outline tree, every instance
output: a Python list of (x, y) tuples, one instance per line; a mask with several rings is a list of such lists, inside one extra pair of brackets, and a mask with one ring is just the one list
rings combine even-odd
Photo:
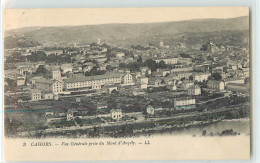
[(189, 78), (189, 80), (193, 80), (193, 76), (191, 75)]
[(219, 73), (213, 73), (212, 75), (213, 79), (217, 80), (221, 80), (222, 78), (221, 74)]
[(152, 70), (150, 71), (155, 71), (157, 66), (156, 60), (155, 62), (153, 59), (149, 59), (145, 61), (145, 65), (146, 65)]
[(142, 57), (140, 55), (139, 58), (137, 60), (138, 63), (142, 63)]
[(45, 67), (44, 65), (41, 65), (37, 68), (36, 73), (38, 75), (46, 75), (48, 71)]
[(183, 58), (193, 58), (188, 54), (182, 53), (179, 55)]
[(121, 68), (126, 68), (127, 64), (126, 66), (126, 63), (120, 63), (119, 66)]
[(112, 65), (107, 65), (106, 68), (107, 71), (112, 71), (116, 68), (111, 66)]
[(163, 69), (167, 68), (167, 65), (166, 64), (163, 60), (159, 62), (158, 67), (158, 68), (162, 68)]

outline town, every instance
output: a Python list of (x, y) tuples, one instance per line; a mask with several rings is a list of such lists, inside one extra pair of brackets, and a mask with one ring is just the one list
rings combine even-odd
[[(65, 45), (36, 45), (24, 47), (5, 49), (4, 53), (5, 117), (5, 132), (8, 137), (32, 137), (84, 137), (110, 136), (115, 137), (128, 136), (155, 132), (199, 124), (211, 123), (224, 119), (243, 118), (249, 116), (250, 85), (249, 40), (246, 36), (236, 38), (225, 35), (220, 39), (216, 37), (193, 46), (188, 45), (185, 41), (175, 43), (170, 45), (163, 40), (156, 40), (148, 44), (127, 46), (115, 44), (100, 38), (89, 44), (82, 44), (72, 43)], [(227, 43), (236, 39), (237, 45), (231, 45)], [(181, 38), (186, 40), (185, 35)], [(179, 122), (183, 120), (188, 122)]]

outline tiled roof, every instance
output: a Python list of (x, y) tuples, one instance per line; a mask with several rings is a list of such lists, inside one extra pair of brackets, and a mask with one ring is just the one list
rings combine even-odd
[(78, 75), (74, 75), (74, 76), (64, 80), (64, 82), (69, 83), (79, 82), (88, 81), (98, 80), (105, 79), (114, 78), (118, 78), (124, 75), (124, 73), (120, 73), (116, 72), (118, 73), (113, 72), (109, 72), (103, 75), (90, 76)]

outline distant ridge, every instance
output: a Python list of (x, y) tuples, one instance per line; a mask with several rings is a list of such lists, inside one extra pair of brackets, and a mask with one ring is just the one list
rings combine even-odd
[(73, 26), (51, 27), (26, 27), (24, 28), (5, 31), (5, 39), (11, 36), (24, 37), (30, 40), (41, 43), (61, 43), (74, 42), (78, 43), (85, 42), (92, 42), (99, 38), (109, 41), (116, 41), (125, 40), (133, 38), (139, 38), (144, 36), (155, 35), (168, 35), (182, 33), (207, 32), (215, 31), (234, 30), (249, 30), (249, 17), (245, 16), (246, 17), (241, 17), (225, 19), (201, 19), (180, 21), (170, 22), (148, 23), (130, 24), (112, 24), (90, 25)]

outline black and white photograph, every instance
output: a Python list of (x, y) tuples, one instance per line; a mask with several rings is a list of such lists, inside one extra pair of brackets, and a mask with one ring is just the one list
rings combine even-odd
[[(250, 41), (249, 11), (247, 7), (166, 7), (164, 8), (131, 8), (31, 9), (4, 9), (4, 134), (5, 140), (26, 140), (35, 142), (29, 144), (24, 141), (20, 146), (66, 146), (66, 142), (55, 143), (44, 140), (70, 140), (69, 145), (90, 145), (88, 141), (95, 140), (99, 141), (111, 139), (111, 142), (105, 141), (104, 145), (140, 145), (152, 146), (154, 138), (162, 140), (166, 137), (173, 141), (176, 136), (181, 143), (183, 137), (195, 142), (197, 138), (201, 141), (218, 139), (241, 140), (244, 144), (236, 146), (238, 151), (242, 146), (245, 154), (233, 156), (239, 158), (246, 158), (250, 156), (251, 110), (251, 96)], [(226, 151), (224, 158), (228, 157), (230, 151)], [(132, 139), (145, 141), (131, 141)]]

